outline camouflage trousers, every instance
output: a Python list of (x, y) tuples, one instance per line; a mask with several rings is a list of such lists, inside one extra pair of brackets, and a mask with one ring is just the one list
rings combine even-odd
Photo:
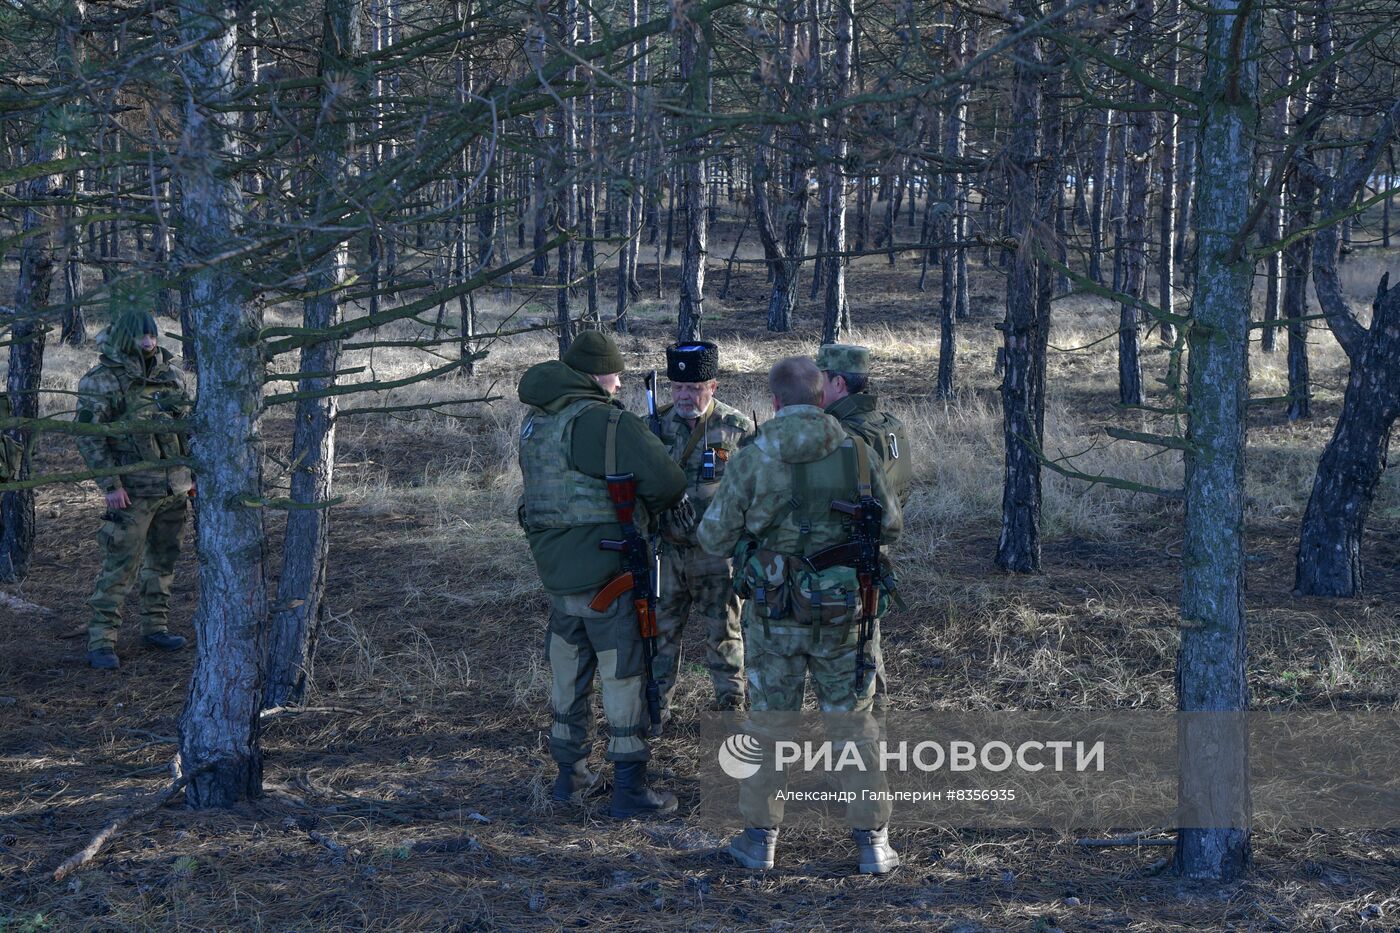
[[(858, 691), (854, 682), (857, 664), (858, 626), (854, 624), (798, 625), (786, 621), (781, 625), (754, 618), (752, 602), (745, 608), (744, 621), (751, 730), (765, 745), (794, 735), (792, 724), (803, 703), (809, 677), (819, 708), (826, 716), (827, 738), (834, 742), (853, 742), (867, 765), (866, 770), (843, 769), (835, 775), (842, 790), (854, 792), (845, 816), (854, 829), (875, 829), (887, 825), (892, 807), (888, 800), (869, 799), (864, 792), (884, 793), (888, 788), (884, 774), (874, 765), (881, 728), (873, 711), (875, 680), (870, 671)], [(770, 828), (781, 825), (785, 803), (776, 795), (787, 786), (784, 773), (765, 768), (755, 777), (740, 783), (739, 807), (749, 826)], [(882, 668), (878, 622), (866, 647), (868, 667)]]
[(605, 759), (612, 761), (647, 761), (650, 755), (643, 737), (645, 718), (644, 679), (645, 665), (642, 644), (632, 603), (624, 594), (605, 612), (596, 612), (588, 606), (592, 593), (551, 597), (551, 612), (545, 648), (551, 671), (551, 706), (553, 719), (549, 742), (551, 758), (565, 767), (588, 757), (592, 748), (593, 717), (592, 704), (594, 674), (598, 675), (604, 713), (608, 723), (609, 739)]
[(669, 708), (683, 660), (683, 631), (692, 609), (705, 620), (706, 664), (714, 686), (716, 707), (720, 709), (741, 709), (745, 694), (743, 669), (744, 647), (741, 623), (741, 602), (732, 588), (732, 562), (727, 558), (709, 555), (700, 548), (666, 543), (662, 550), (661, 597), (657, 609), (658, 632), (656, 657), (653, 672), (661, 691), (663, 709)]
[(174, 568), (180, 554), (180, 540), (188, 509), (188, 496), (184, 493), (162, 497), (133, 497), (127, 509), (108, 511), (97, 536), (103, 562), (88, 604), (93, 608), (88, 635), (89, 651), (114, 646), (121, 621), (121, 608), (139, 572), (140, 618), (143, 635), (167, 631)]

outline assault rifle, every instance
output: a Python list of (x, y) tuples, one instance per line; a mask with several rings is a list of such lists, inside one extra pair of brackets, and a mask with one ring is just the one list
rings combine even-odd
[(647, 408), (647, 423), (649, 428), (654, 435), (661, 439), (661, 425), (658, 413), (657, 395), (657, 370), (650, 370), (644, 379), (645, 393)]
[(590, 608), (600, 612), (604, 611), (625, 592), (630, 591), (642, 639), (644, 662), (646, 666), (645, 695), (649, 721), (655, 729), (661, 725), (659, 684), (655, 678), (656, 641), (658, 634), (656, 607), (660, 594), (660, 555), (637, 527), (635, 521), (637, 482), (632, 473), (606, 475), (607, 490), (623, 532), (622, 540), (604, 540), (599, 543), (599, 549), (618, 552), (622, 555), (623, 572), (603, 587), (590, 603)]
[(878, 611), (878, 585), (881, 579), (880, 550), (884, 509), (876, 497), (865, 495), (854, 501), (832, 500), (830, 509), (852, 517), (852, 538), (848, 542), (826, 548), (806, 558), (805, 563), (817, 573), (835, 566), (846, 566), (855, 568), (860, 589), (861, 613), (854, 685), (857, 695), (864, 689), (867, 674), (874, 670), (867, 655), (868, 642), (872, 638)]

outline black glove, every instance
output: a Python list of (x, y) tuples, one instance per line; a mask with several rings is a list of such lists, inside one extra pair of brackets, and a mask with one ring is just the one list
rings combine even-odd
[(683, 494), (682, 498), (664, 514), (663, 519), (667, 531), (673, 535), (688, 536), (693, 534), (698, 522), (698, 517), (692, 501), (687, 494)]

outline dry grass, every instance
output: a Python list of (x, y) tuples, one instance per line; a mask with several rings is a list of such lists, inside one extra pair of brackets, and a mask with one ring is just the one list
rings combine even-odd
[[(0, 609), (13, 649), (0, 657), (0, 930), (200, 930), (699, 929), (1328, 930), (1394, 927), (1400, 836), (1382, 833), (1257, 833), (1255, 870), (1244, 883), (1211, 890), (1182, 884), (1161, 869), (1161, 849), (1086, 850), (1049, 833), (962, 833), (939, 827), (895, 825), (906, 867), (885, 881), (853, 876), (846, 841), (804, 831), (784, 833), (778, 870), (760, 876), (739, 870), (713, 849), (722, 841), (685, 810), (696, 797), (699, 747), (686, 720), (708, 700), (708, 677), (692, 663), (680, 675), (680, 726), (657, 745), (655, 767), (683, 799), (683, 815), (669, 822), (613, 824), (598, 810), (548, 804), (542, 596), (515, 518), (515, 380), (526, 366), (553, 353), (551, 338), (535, 335), (496, 345), (475, 376), (397, 389), (376, 403), (402, 404), (496, 392), (507, 398), (459, 417), (350, 418), (340, 427), (339, 479), (349, 502), (334, 512), (329, 621), (319, 647), (314, 703), (354, 708), (360, 713), (292, 716), (266, 725), (268, 795), (227, 814), (168, 809), (124, 837), (66, 886), (44, 875), (134, 795), (162, 782), (192, 656), (160, 657), (138, 650), (134, 624), (122, 634), (123, 670), (101, 677), (81, 667), (81, 641), (72, 639), (95, 567), (96, 495), (88, 488), (43, 491), (38, 560), (18, 595), (54, 611), (43, 616)], [(908, 424), (921, 457), (899, 557), (909, 611), (889, 618), (884, 640), (897, 709), (1171, 707), (1181, 514), (1174, 504), (1045, 476), (1045, 574), (1005, 577), (991, 568), (1000, 498), (1000, 415), (991, 364), (999, 280), (979, 270), (958, 361), (964, 390), (955, 405), (930, 403), (934, 334), (909, 262), (891, 274), (879, 258), (858, 263), (850, 279), (863, 339), (876, 350), (879, 391)], [(1288, 594), (1298, 517), (1338, 405), (1343, 363), (1330, 338), (1316, 331), (1317, 418), (1291, 426), (1269, 405), (1254, 413), (1249, 484), (1250, 685), (1258, 706), (1396, 710), (1400, 691), (1399, 483), (1388, 475), (1378, 496), (1367, 553), (1373, 593), (1360, 601), (1293, 600)], [(1056, 454), (1090, 449), (1075, 466), (1168, 487), (1181, 482), (1180, 460), (1104, 438), (1107, 425), (1166, 431), (1172, 422), (1114, 410), (1112, 345), (1052, 355), (1046, 445)], [(810, 331), (779, 338), (761, 332), (762, 274), (748, 266), (737, 273), (731, 299), (710, 309), (724, 359), (724, 399), (767, 418), (762, 379), (769, 360), (812, 348)], [(1114, 310), (1075, 297), (1057, 303), (1056, 346), (1083, 346), (1112, 331)], [(670, 310), (653, 303), (636, 314), (638, 337), (623, 342), (633, 368), (655, 366)], [(420, 371), (432, 362), (405, 352), (355, 355), (382, 380)], [(176, 630), (188, 630), (196, 566), (188, 555), (178, 568)], [(50, 357), (53, 386), (72, 386), (87, 356), (57, 348)], [(1280, 358), (1254, 354), (1256, 394), (1277, 394)], [(289, 432), (284, 411), (268, 420), (270, 452), (282, 457)], [(514, 302), (483, 302), (483, 318), (500, 321), (529, 295), (518, 287)], [(1375, 288), (1360, 260), (1346, 266), (1360, 300)], [(46, 463), (72, 463), (71, 444), (47, 439)], [(1158, 377), (1166, 357), (1150, 343), (1146, 371)], [(699, 627), (691, 626), (687, 657), (699, 657)]]

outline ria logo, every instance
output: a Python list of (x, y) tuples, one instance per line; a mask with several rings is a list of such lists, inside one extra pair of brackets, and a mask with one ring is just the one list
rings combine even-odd
[(717, 756), (720, 767), (727, 776), (739, 780), (743, 780), (753, 777), (760, 770), (762, 758), (762, 747), (757, 739), (745, 733), (737, 733), (726, 738), (720, 747)]

